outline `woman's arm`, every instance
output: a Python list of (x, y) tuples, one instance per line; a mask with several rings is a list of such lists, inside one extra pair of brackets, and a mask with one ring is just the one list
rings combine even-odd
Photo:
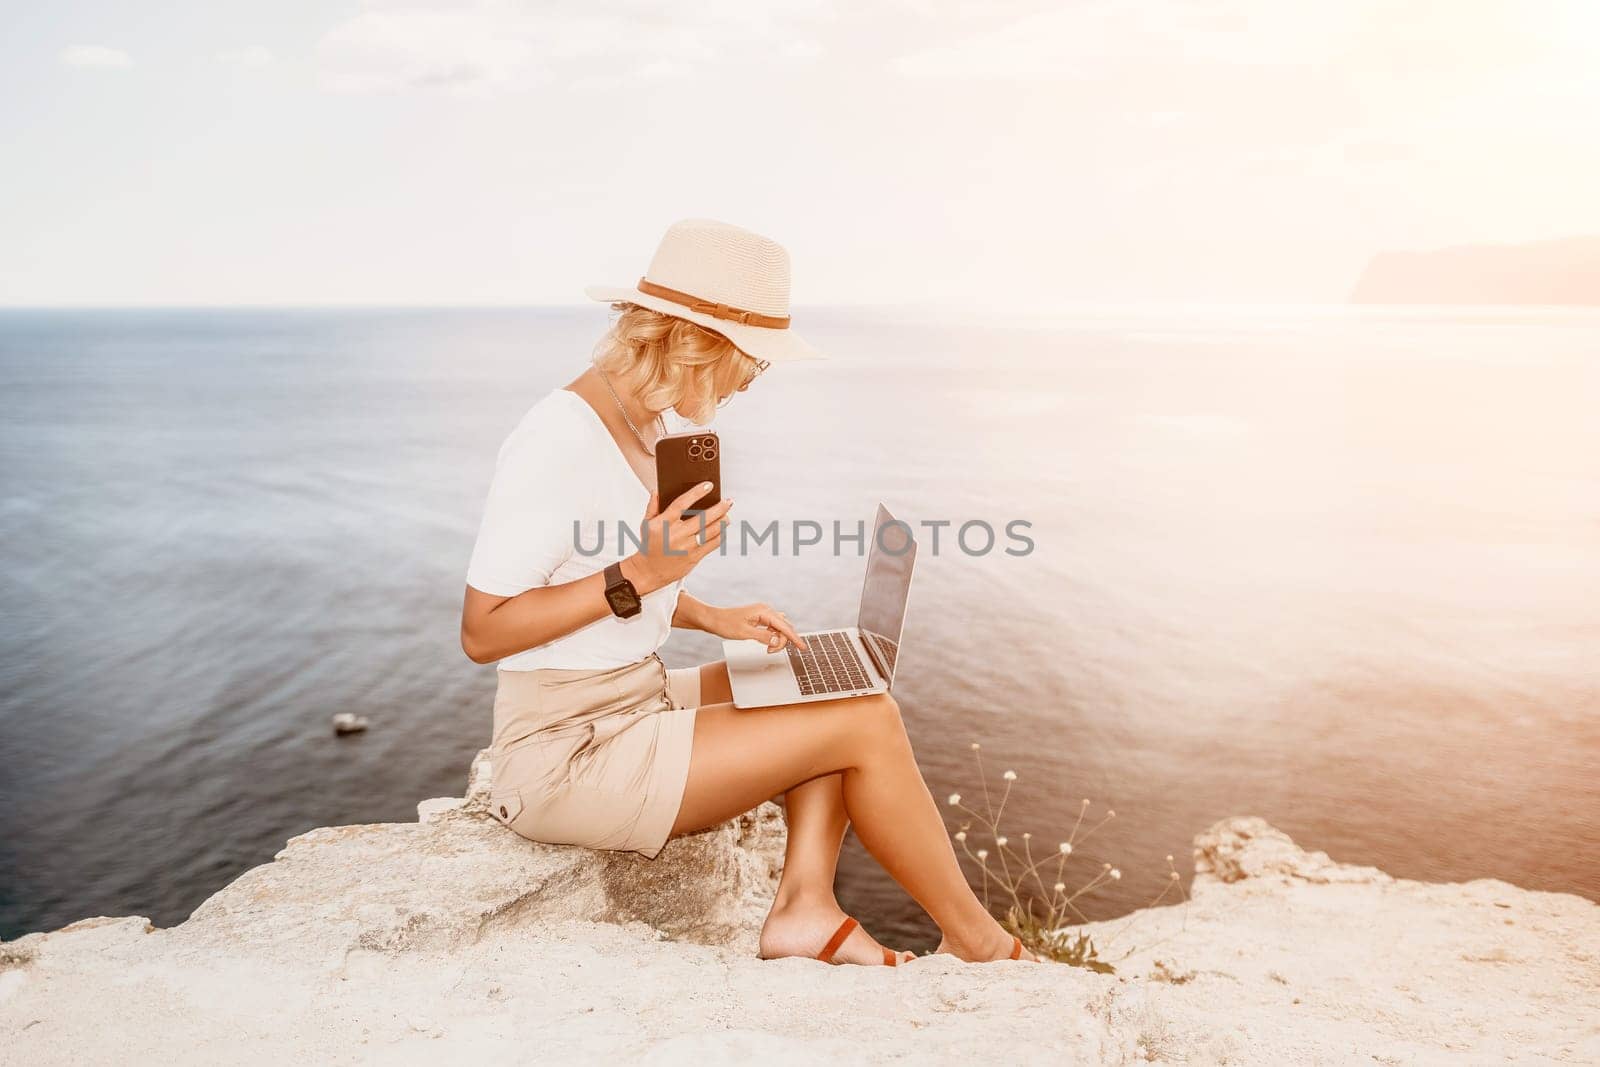
[(680, 592), (675, 612), (670, 624), (675, 628), (694, 630), (711, 633), (712, 614), (716, 609), (685, 592)]
[[(476, 663), (489, 663), (556, 640), (609, 614), (603, 572), (569, 582), (533, 588), (512, 597), (495, 596), (467, 585), (464, 597), (460, 634), (463, 651)], [(706, 540), (699, 542), (700, 518), (686, 518), (681, 514), (706, 488), (698, 487), (676, 500), (666, 512), (657, 512), (654, 495), (645, 521), (650, 525), (643, 550), (621, 560), (622, 571), (641, 597), (679, 580), (720, 544), (723, 518), (733, 503), (727, 498), (707, 511)]]
[(671, 623), (674, 627), (697, 630), (730, 639), (754, 639), (766, 644), (770, 652), (780, 651), (791, 641), (803, 652), (807, 646), (792, 627), (784, 613), (763, 602), (735, 607), (717, 607), (709, 605), (686, 593), (680, 592), (677, 607)]
[[(603, 573), (596, 573), (574, 581), (531, 589), (513, 597), (498, 597), (466, 586), (461, 621), (461, 642), (464, 653), (475, 663), (486, 664), (556, 640), (610, 614)], [(653, 575), (636, 554), (621, 561), (622, 570), (641, 597), (667, 584)]]

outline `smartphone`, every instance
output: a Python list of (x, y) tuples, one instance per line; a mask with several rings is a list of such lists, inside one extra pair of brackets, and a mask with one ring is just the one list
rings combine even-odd
[(720, 440), (714, 432), (702, 431), (664, 436), (657, 441), (655, 454), (659, 502), (663, 508), (698, 484), (709, 481), (713, 488), (696, 502), (684, 513), (692, 514), (706, 510), (721, 500), (720, 464)]

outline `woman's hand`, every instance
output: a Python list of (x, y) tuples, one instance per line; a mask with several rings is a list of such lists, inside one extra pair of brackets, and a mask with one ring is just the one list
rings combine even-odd
[(784, 613), (765, 603), (756, 603), (742, 606), (711, 609), (705, 631), (724, 638), (738, 640), (753, 639), (765, 644), (769, 653), (779, 652), (792, 642), (803, 652), (807, 647), (803, 639), (797, 634)]
[(683, 512), (711, 489), (711, 482), (702, 482), (661, 509), (657, 493), (652, 493), (645, 517), (644, 548), (624, 561), (624, 572), (640, 595), (660, 589), (685, 576), (704, 558), (720, 546), (724, 520), (732, 504), (731, 498), (726, 498), (699, 515), (684, 516)]

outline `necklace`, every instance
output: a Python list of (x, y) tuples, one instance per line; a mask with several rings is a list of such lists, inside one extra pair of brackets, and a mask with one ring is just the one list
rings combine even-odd
[[(605, 373), (596, 370), (619, 409), (626, 424), (637, 440), (644, 452), (649, 456), (654, 457), (655, 451), (646, 441), (641, 432), (633, 422), (626, 409)], [(665, 424), (659, 412), (656, 417), (657, 438), (665, 435)]]

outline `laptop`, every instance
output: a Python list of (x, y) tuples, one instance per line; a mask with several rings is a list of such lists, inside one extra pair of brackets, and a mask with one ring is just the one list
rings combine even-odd
[(756, 640), (724, 641), (724, 652), (735, 707), (755, 708), (868, 695), (888, 691), (892, 684), (906, 611), (917, 547), (908, 524), (897, 522), (880, 502), (875, 517), (856, 626), (801, 635), (808, 646), (804, 653), (791, 645), (779, 653), (769, 653), (765, 645)]

